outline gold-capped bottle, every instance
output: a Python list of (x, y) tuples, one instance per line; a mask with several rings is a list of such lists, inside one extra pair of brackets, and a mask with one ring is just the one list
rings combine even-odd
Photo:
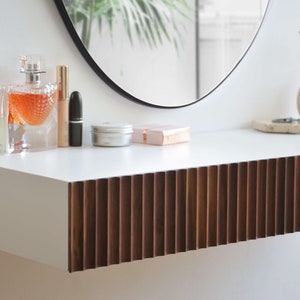
[(41, 74), (46, 72), (43, 68), (41, 57), (36, 55), (20, 57), (20, 72), (26, 74), (26, 83), (23, 85), (10, 85), (7, 90), (8, 112), (8, 130), (9, 152), (18, 152), (26, 150), (36, 151), (52, 148), (57, 145), (57, 137), (56, 133), (57, 129), (56, 105), (57, 99), (57, 83), (50, 83), (44, 84), (41, 80)]

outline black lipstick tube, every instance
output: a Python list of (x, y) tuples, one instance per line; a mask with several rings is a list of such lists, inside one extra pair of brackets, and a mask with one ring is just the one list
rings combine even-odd
[(69, 145), (72, 146), (81, 146), (82, 144), (82, 129), (83, 125), (82, 108), (82, 99), (81, 95), (78, 91), (74, 91), (70, 96), (69, 103)]

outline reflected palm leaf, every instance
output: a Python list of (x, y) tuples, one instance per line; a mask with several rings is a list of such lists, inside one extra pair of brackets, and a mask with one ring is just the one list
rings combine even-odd
[(127, 33), (127, 35), (132, 45), (136, 39), (140, 42), (152, 48), (164, 43), (166, 41), (171, 43), (178, 49), (179, 42), (181, 37), (182, 30), (184, 29), (183, 22), (179, 22), (179, 18), (187, 19), (191, 10), (185, 0), (64, 0), (64, 3), (70, 17), (77, 31), (80, 32), (81, 38), (86, 48), (89, 49), (92, 26), (94, 21), (98, 22), (101, 33), (104, 23), (108, 25), (112, 38), (113, 36), (113, 29), (121, 18)]

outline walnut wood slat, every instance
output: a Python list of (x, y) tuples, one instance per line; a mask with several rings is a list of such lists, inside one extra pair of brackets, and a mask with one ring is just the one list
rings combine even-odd
[(69, 271), (74, 272), (104, 266), (214, 246), (298, 231), (300, 231), (300, 157), (283, 158), (244, 162), (225, 165), (203, 167), (154, 173), (69, 183)]
[(237, 186), (238, 178), (238, 165), (236, 164), (230, 164), (228, 167), (228, 184), (227, 188), (228, 202), (228, 215), (227, 213), (228, 220), (227, 218), (228, 223), (227, 225), (228, 233), (227, 237), (228, 239), (228, 243), (233, 243), (237, 242), (237, 238), (238, 212), (238, 184)]
[(246, 162), (243, 162), (238, 164), (238, 176), (236, 184), (237, 184), (238, 192), (238, 200), (237, 207), (238, 211), (237, 236), (237, 241), (245, 241), (247, 238), (247, 191), (248, 177), (247, 166), (248, 166)]
[(298, 156), (299, 157), (295, 157), (294, 168), (294, 179), (293, 177), (294, 187), (294, 225), (293, 231), (300, 231), (300, 157)]
[(69, 258), (68, 256), (69, 262), (69, 270), (70, 272), (84, 269), (83, 258), (84, 258), (83, 243), (84, 245), (83, 238), (83, 232), (84, 228), (83, 219), (83, 183), (78, 181), (77, 183), (73, 183), (69, 185)]
[(197, 248), (204, 248), (208, 246), (208, 195), (207, 197), (208, 191), (208, 168), (204, 167), (200, 168), (198, 168), (197, 188), (197, 204), (198, 202), (197, 209)]
[(96, 267), (107, 266), (108, 264), (108, 242), (107, 244), (108, 238), (108, 180), (104, 179), (96, 180), (96, 237), (95, 235), (96, 243)]
[(95, 181), (84, 181), (83, 184), (83, 268), (86, 269), (95, 268), (96, 256), (95, 257), (96, 245), (96, 214), (95, 204), (96, 206), (95, 197)]
[(108, 209), (107, 213), (108, 225), (108, 231), (107, 250), (108, 264), (115, 264), (120, 263), (120, 258), (119, 260), (120, 254), (120, 178), (109, 178), (108, 181)]
[(218, 192), (217, 188), (218, 182), (217, 178), (218, 174), (218, 167), (216, 166), (211, 166), (213, 167), (208, 167), (208, 174), (207, 178), (208, 182), (207, 197), (208, 204), (207, 217), (207, 235), (208, 241), (207, 245), (208, 247), (217, 245), (217, 200)]
[(295, 159), (291, 157), (287, 158), (286, 159), (286, 166), (285, 173), (286, 171), (285, 184), (285, 195), (284, 195), (286, 202), (285, 200), (284, 207), (285, 212), (284, 215), (284, 233), (291, 233), (293, 232), (294, 222), (294, 199), (295, 183), (294, 179), (295, 173)]
[(271, 159), (267, 161), (266, 192), (266, 236), (271, 236), (275, 235), (275, 222), (276, 212), (275, 208), (276, 190), (276, 161), (275, 159)]
[(257, 196), (256, 201), (257, 215), (256, 224), (257, 234), (257, 238), (261, 238), (266, 237), (266, 203), (266, 197), (267, 189), (266, 191), (267, 181), (267, 161), (265, 160), (260, 160), (262, 161), (258, 161), (257, 168)]
[(153, 185), (154, 193), (154, 237), (153, 235), (154, 243), (154, 256), (160, 256), (165, 254), (164, 246), (165, 234), (165, 173), (160, 172), (154, 174), (154, 187)]
[(120, 244), (120, 252), (119, 254), (120, 262), (127, 262), (131, 261), (131, 214), (132, 210), (131, 203), (131, 193), (132, 195), (131, 186), (131, 182), (132, 178), (129, 176), (125, 176), (120, 178), (120, 240), (119, 238)]
[(143, 258), (150, 258), (154, 256), (154, 174), (145, 174), (143, 177), (143, 214), (142, 218), (143, 222)]
[(196, 232), (197, 224), (196, 220), (197, 212), (197, 169), (193, 168), (194, 169), (188, 169), (187, 172), (187, 179), (186, 183), (187, 187), (186, 202), (186, 250), (195, 250), (196, 248)]
[(187, 188), (186, 184), (187, 176), (187, 170), (178, 170), (176, 172), (176, 176), (175, 199), (175, 224), (176, 238), (175, 242), (176, 246), (176, 252), (186, 252), (186, 237), (187, 239), (186, 232), (186, 202)]
[(217, 193), (217, 202), (218, 200), (217, 207), (218, 207), (217, 212), (217, 244), (220, 245), (227, 244), (227, 238), (228, 230), (227, 232), (228, 204), (228, 166), (224, 165), (220, 165), (218, 168), (218, 172)]

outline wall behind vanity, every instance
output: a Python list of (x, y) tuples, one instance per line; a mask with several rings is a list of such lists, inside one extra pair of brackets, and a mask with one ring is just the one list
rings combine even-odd
[[(300, 20), (299, 16), (300, 4), (299, 0), (271, 0), (269, 11), (255, 42), (244, 59), (224, 83), (205, 99), (191, 106), (178, 109), (162, 109), (144, 106), (124, 99), (113, 91), (98, 78), (83, 59), (68, 34), (52, 0), (11, 0), (2, 2), (0, 23), (1, 33), (0, 62), (0, 83), (22, 82), (23, 76), (18, 74), (18, 55), (24, 53), (40, 53), (45, 55), (48, 68), (46, 80), (55, 81), (55, 65), (67, 63), (70, 67), (70, 90), (80, 90), (84, 99), (85, 143), (89, 143), (89, 127), (91, 123), (106, 121), (128, 121), (134, 123), (159, 122), (190, 125), (194, 132), (221, 130), (232, 128), (249, 127), (252, 119), (283, 117), (289, 116), (298, 117), (296, 106), (296, 99), (300, 83)], [(297, 299), (300, 291), (300, 262), (299, 258), (300, 234), (295, 234), (215, 248), (105, 268), (71, 275), (65, 272), (0, 252), (0, 298), (9, 300), (56, 299), (72, 300), (87, 299), (147, 299), (214, 299)]]

